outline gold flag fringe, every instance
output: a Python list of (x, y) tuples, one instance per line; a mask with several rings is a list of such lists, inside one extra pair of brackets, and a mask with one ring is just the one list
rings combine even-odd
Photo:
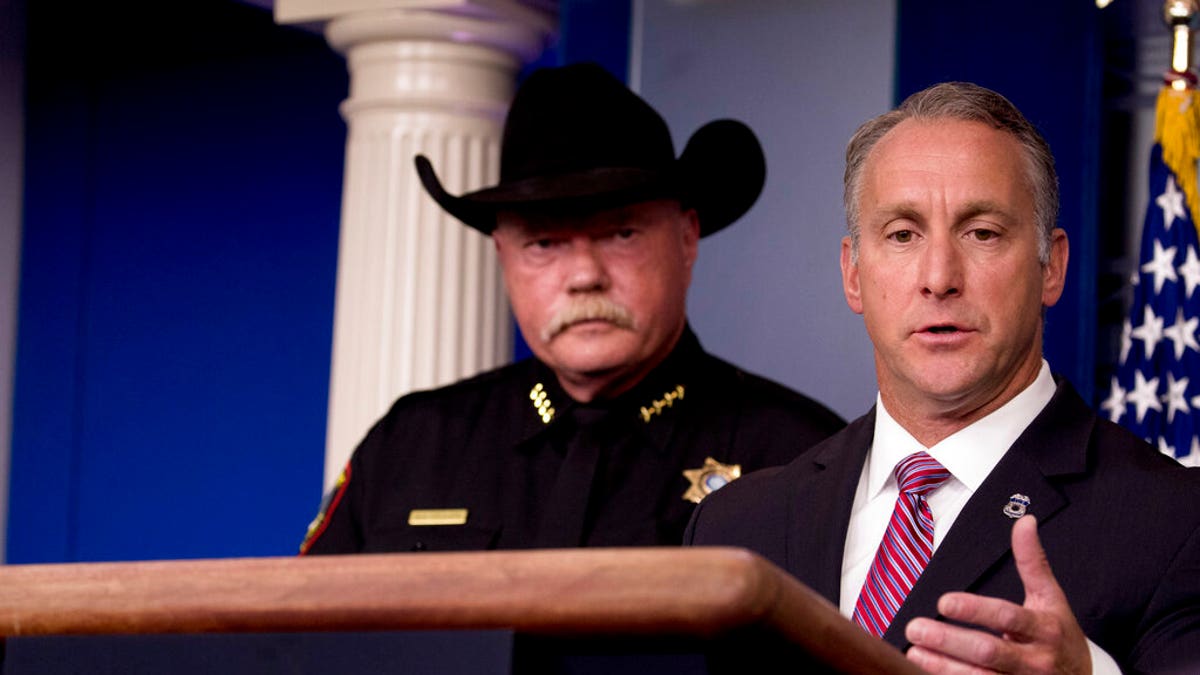
[[(1192, 89), (1178, 90), (1166, 85), (1159, 93), (1156, 106), (1155, 140), (1162, 148), (1163, 162), (1174, 172), (1185, 195), (1193, 223), (1197, 223), (1200, 212), (1200, 192), (1197, 188), (1197, 161), (1200, 157), (1200, 94)], [(1196, 228), (1200, 233), (1200, 224)]]

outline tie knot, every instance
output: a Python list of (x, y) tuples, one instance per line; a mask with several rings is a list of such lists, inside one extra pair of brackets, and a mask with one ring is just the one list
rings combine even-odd
[(896, 466), (895, 471), (900, 491), (905, 493), (922, 495), (937, 488), (950, 478), (951, 474), (936, 460), (924, 452), (918, 452), (904, 458)]

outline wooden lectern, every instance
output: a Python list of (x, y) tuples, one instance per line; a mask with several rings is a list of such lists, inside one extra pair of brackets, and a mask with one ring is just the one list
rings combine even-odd
[(408, 634), (410, 640), (448, 639), (453, 654), (455, 636), (492, 633), (513, 641), (527, 652), (493, 672), (574, 672), (558, 660), (551, 664), (546, 654), (569, 655), (573, 649), (611, 655), (624, 651), (690, 653), (711, 669), (751, 673), (770, 668), (780, 658), (793, 659), (789, 672), (920, 673), (898, 651), (847, 621), (830, 603), (758, 555), (736, 548), (644, 548), (389, 554), (314, 557), (0, 566), (0, 634), (9, 638), (5, 671), (10, 672), (23, 640), (36, 645), (38, 636), (79, 636), (208, 637), (204, 649), (212, 649), (214, 636), (263, 635), (312, 636)]

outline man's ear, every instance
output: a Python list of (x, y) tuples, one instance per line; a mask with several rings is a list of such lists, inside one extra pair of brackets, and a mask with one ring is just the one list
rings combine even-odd
[(490, 237), (496, 250), (497, 254), (501, 253), (507, 238), (507, 229), (502, 225), (498, 224), (492, 231)]
[(1060, 228), (1055, 228), (1052, 232), (1051, 236), (1049, 260), (1043, 267), (1043, 280), (1042, 303), (1044, 307), (1051, 307), (1061, 298), (1065, 285), (1065, 281), (1069, 258), (1069, 248), (1067, 234)]
[(863, 314), (860, 283), (857, 264), (853, 260), (853, 245), (850, 237), (846, 236), (842, 238), (841, 247), (840, 263), (843, 282), (843, 288), (847, 303), (851, 310), (858, 314)]
[(700, 224), (698, 214), (694, 208), (688, 208), (683, 213), (684, 222), (683, 223), (683, 239), (687, 266), (690, 270), (698, 255), (698, 244), (700, 236)]

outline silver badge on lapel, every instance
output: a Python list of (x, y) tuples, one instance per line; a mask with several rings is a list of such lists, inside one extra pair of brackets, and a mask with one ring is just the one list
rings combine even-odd
[(1023, 494), (1015, 493), (1009, 499), (1009, 503), (1003, 507), (1003, 511), (1005, 515), (1011, 518), (1016, 519), (1026, 515), (1027, 509), (1031, 502), (1029, 497)]

